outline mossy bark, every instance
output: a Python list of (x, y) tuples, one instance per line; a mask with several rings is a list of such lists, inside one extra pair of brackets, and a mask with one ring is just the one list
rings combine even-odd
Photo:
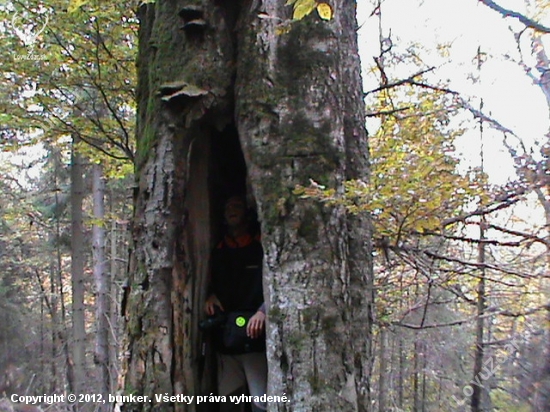
[(270, 392), (275, 395), (285, 393), (291, 398), (290, 404), (274, 404), (271, 410), (327, 411), (340, 410), (347, 411), (370, 410), (369, 392), (372, 286), (369, 221), (365, 216), (350, 216), (340, 207), (324, 207), (293, 197), (292, 192), (296, 184), (306, 185), (312, 179), (341, 191), (344, 179), (368, 178), (368, 154), (356, 37), (355, 1), (331, 1), (335, 14), (330, 22), (323, 21), (314, 13), (291, 25), (288, 34), (278, 34), (278, 22), (289, 20), (291, 9), (282, 1), (264, 1), (243, 19), (239, 42), (240, 49), (236, 85), (236, 109), (239, 132), (259, 208), (265, 253), (265, 285), (269, 303), (269, 320), (268, 347)]
[[(291, 402), (269, 405), (271, 411), (369, 411), (369, 389), (372, 287), (369, 221), (365, 216), (351, 216), (341, 207), (326, 208), (313, 202), (297, 199), (292, 194), (293, 187), (313, 179), (341, 190), (344, 179), (368, 177), (367, 147), (356, 40), (355, 1), (331, 1), (335, 14), (331, 21), (322, 21), (315, 13), (290, 25), (290, 32), (277, 35), (281, 22), (288, 22), (292, 11), (283, 0), (216, 1), (158, 1), (140, 8), (141, 27), (138, 72), (137, 177), (133, 234), (134, 244), (125, 299), (127, 325), (124, 392), (146, 395), (163, 394), (201, 395), (197, 323), (204, 300), (210, 242), (208, 148), (213, 129), (222, 130), (228, 122), (236, 122), (248, 170), (249, 181), (257, 202), (265, 254), (265, 293), (268, 303), (269, 393), (276, 396), (286, 395)], [(153, 403), (126, 405), (129, 410), (197, 410), (197, 405)], [(185, 10), (199, 10), (206, 25), (186, 32)]]
[[(138, 104), (135, 209), (132, 234), (133, 248), (123, 308), (126, 319), (126, 332), (123, 387), (124, 393), (148, 395), (152, 402), (124, 406), (129, 410), (195, 410), (195, 406), (182, 403), (157, 403), (153, 395), (176, 394), (201, 395), (199, 365), (201, 358), (197, 326), (202, 313), (211, 241), (209, 224), (210, 212), (208, 185), (208, 155), (210, 124), (221, 127), (230, 120), (232, 65), (234, 49), (222, 9), (208, 6), (208, 2), (159, 1), (153, 4), (143, 4), (139, 11), (140, 23), (137, 96)], [(191, 5), (202, 9), (211, 27), (198, 37), (188, 37), (181, 27), (185, 23), (179, 12)]]

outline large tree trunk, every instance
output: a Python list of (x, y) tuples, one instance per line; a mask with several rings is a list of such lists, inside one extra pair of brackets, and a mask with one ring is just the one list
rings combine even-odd
[[(264, 288), (268, 304), (269, 392), (275, 396), (287, 395), (289, 403), (271, 403), (270, 410), (370, 411), (369, 390), (372, 284), (369, 218), (348, 215), (342, 207), (326, 207), (296, 198), (292, 193), (296, 184), (307, 185), (310, 178), (342, 191), (344, 179), (367, 178), (368, 156), (356, 39), (355, 1), (332, 1), (335, 14), (331, 21), (322, 21), (315, 13), (290, 25), (288, 33), (278, 33), (282, 22), (289, 20), (292, 10), (283, 0), (223, 2), (213, 0), (176, 2), (159, 1), (142, 7), (139, 57), (137, 186), (133, 235), (134, 249), (125, 299), (127, 330), (125, 391), (152, 396), (156, 393), (202, 395), (200, 384), (206, 362), (201, 356), (197, 323), (202, 313), (213, 227), (211, 203), (220, 201), (216, 187), (231, 186), (209, 158), (231, 134), (228, 130), (237, 130), (246, 162), (249, 184), (258, 205), (264, 249)], [(155, 402), (133, 405), (133, 409), (194, 410), (202, 406)]]
[(268, 348), (270, 392), (275, 395), (285, 393), (292, 399), (291, 406), (277, 403), (272, 410), (368, 410), (368, 376), (370, 369), (370, 322), (369, 318), (370, 288), (370, 253), (367, 229), (359, 217), (349, 217), (341, 207), (324, 207), (312, 202), (298, 200), (291, 194), (296, 184), (307, 185), (309, 178), (342, 191), (342, 181), (348, 178), (366, 177), (367, 150), (356, 38), (355, 1), (334, 1), (335, 18), (327, 23), (312, 15), (291, 25), (288, 34), (277, 34), (277, 23), (289, 18), (289, 9), (281, 0), (266, 1), (244, 14), (241, 27), (236, 96), (238, 127), (259, 209), (265, 255), (264, 276), (269, 308)]
[[(133, 224), (133, 253), (130, 259), (130, 274), (122, 304), (126, 319), (126, 361), (123, 366), (125, 392), (143, 394), (153, 398), (154, 394), (173, 394), (202, 395), (199, 385), (203, 363), (197, 326), (203, 307), (211, 240), (210, 229), (210, 199), (208, 175), (210, 135), (231, 121), (230, 101), (233, 51), (232, 37), (222, 15), (223, 10), (212, 2), (208, 7), (198, 2), (175, 2), (159, 1), (154, 4), (141, 5), (138, 65), (137, 183)], [(192, 27), (189, 32), (180, 29), (189, 18), (185, 13), (202, 15), (212, 29), (202, 33), (202, 27)], [(131, 405), (136, 409), (158, 408), (170, 411), (174, 405), (158, 402)], [(175, 410), (195, 410), (195, 405), (176, 403)], [(170, 96), (180, 90), (180, 96)]]

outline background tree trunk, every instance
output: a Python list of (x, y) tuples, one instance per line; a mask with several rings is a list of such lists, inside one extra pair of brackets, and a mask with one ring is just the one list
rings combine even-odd
[[(127, 252), (120, 250), (121, 245), (126, 245), (127, 243), (119, 232), (124, 233), (123, 225), (119, 230), (119, 222), (113, 218), (111, 222), (110, 234), (109, 238), (110, 244), (110, 262), (109, 266), (110, 280), (109, 303), (110, 345), (109, 353), (110, 357), (110, 388), (116, 388), (119, 374), (120, 345), (118, 340), (121, 336), (120, 329), (120, 283), (123, 277), (123, 274), (126, 268), (122, 268), (122, 263)], [(114, 201), (111, 193), (109, 205), (112, 208)], [(112, 215), (114, 216), (113, 210), (111, 210)]]
[(419, 390), (420, 392), (419, 383), (419, 367), (420, 345), (417, 338), (414, 342), (414, 347), (412, 357), (413, 355), (413, 367), (411, 380), (412, 380), (413, 395), (412, 410), (414, 412), (420, 412), (420, 403), (419, 401), (420, 397)]
[(72, 351), (72, 355), (74, 379), (74, 388), (70, 389), (76, 393), (85, 393), (86, 377), (86, 342), (85, 319), (84, 292), (84, 270), (85, 260), (83, 226), (83, 210), (82, 210), (84, 194), (83, 170), (82, 157), (78, 152), (76, 147), (77, 139), (75, 136), (73, 139), (71, 158), (71, 268), (72, 290), (72, 328), (73, 334)]
[[(484, 316), (486, 307), (485, 274), (485, 269), (481, 268), (480, 273), (477, 290), (477, 308), (476, 331), (474, 358), (473, 381), (481, 379), (480, 375), (482, 370), (484, 358), (484, 346), (485, 320)], [(471, 412), (479, 412), (484, 411), (482, 400), (482, 394), (484, 389), (478, 385), (472, 385)], [(478, 253), (478, 263), (485, 264), (485, 245), (479, 242)], [(480, 221), (480, 241), (485, 239), (484, 231), (485, 221)]]
[(387, 342), (386, 329), (382, 325), (379, 332), (379, 369), (378, 392), (378, 411), (383, 412), (387, 410), (386, 402), (387, 392), (387, 386), (388, 384), (386, 379), (387, 375), (387, 357), (386, 350)]
[[(99, 388), (105, 399), (107, 399), (110, 392), (110, 362), (109, 348), (110, 324), (109, 320), (110, 312), (110, 300), (109, 296), (110, 290), (110, 276), (106, 269), (105, 242), (105, 229), (104, 225), (105, 213), (105, 207), (104, 203), (105, 193), (105, 183), (103, 179), (102, 165), (98, 164), (93, 164), (92, 169), (92, 181), (93, 211), (94, 223), (92, 229), (93, 274), (95, 283), (96, 301), (96, 335), (94, 355), (94, 363), (98, 366), (100, 374), (100, 384)], [(108, 405), (102, 405), (101, 410), (106, 411)]]

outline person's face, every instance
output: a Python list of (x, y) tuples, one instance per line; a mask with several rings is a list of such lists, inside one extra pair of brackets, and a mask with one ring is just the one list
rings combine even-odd
[(224, 214), (225, 220), (229, 227), (236, 227), (241, 225), (245, 223), (245, 213), (246, 209), (244, 203), (239, 199), (231, 199), (225, 204)]

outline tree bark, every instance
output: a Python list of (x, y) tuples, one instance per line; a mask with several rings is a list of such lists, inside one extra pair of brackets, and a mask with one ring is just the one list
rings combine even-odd
[[(115, 389), (117, 384), (119, 371), (119, 361), (120, 357), (118, 340), (121, 335), (119, 313), (120, 315), (120, 290), (119, 283), (122, 279), (123, 268), (121, 266), (121, 262), (125, 253), (119, 253), (119, 240), (117, 219), (113, 218), (111, 224), (109, 242), (110, 240), (110, 262), (109, 266), (110, 280), (109, 303), (109, 323), (111, 328), (110, 333), (111, 333), (109, 353), (110, 359), (110, 388)], [(110, 204), (111, 209), (110, 211), (113, 217), (113, 205), (114, 201), (111, 193), (109, 205)], [(127, 244), (127, 242), (120, 242), (123, 244)]]
[[(67, 387), (74, 392), (75, 385), (74, 364), (71, 351), (70, 342), (71, 331), (69, 330), (67, 309), (65, 301), (66, 299), (64, 280), (61, 238), (62, 229), (61, 222), (61, 214), (57, 212), (55, 222), (55, 233), (53, 237), (55, 238), (55, 263), (53, 264), (55, 269), (52, 273), (50, 288), (52, 299), (52, 317), (53, 327), (52, 332), (56, 337), (51, 339), (54, 345), (52, 355), (52, 363), (59, 357), (58, 350), (63, 352), (65, 371)], [(55, 195), (54, 195), (56, 210), (62, 209), (58, 191), (59, 185), (61, 184), (60, 175), (61, 160), (60, 154), (57, 150), (53, 152), (54, 156), (54, 175)], [(57, 378), (52, 383), (54, 390), (59, 388), (56, 382)], [(71, 188), (72, 186), (72, 175), (71, 177)]]
[(86, 373), (86, 342), (85, 319), (84, 292), (84, 270), (85, 260), (83, 226), (83, 202), (84, 194), (83, 171), (82, 156), (78, 152), (76, 148), (77, 138), (75, 137), (73, 141), (71, 157), (71, 268), (72, 290), (72, 329), (73, 333), (72, 352), (72, 358), (74, 378), (74, 387), (72, 391), (78, 394), (85, 393), (85, 385), (87, 384)]
[[(208, 1), (170, 2), (160, 0), (140, 8), (141, 25), (138, 64), (138, 133), (137, 181), (133, 235), (134, 247), (124, 305), (127, 326), (125, 391), (152, 396), (156, 393), (199, 395), (203, 361), (199, 349), (197, 322), (202, 315), (211, 241), (210, 204), (214, 194), (209, 189), (209, 146), (216, 132), (235, 121), (246, 162), (250, 186), (257, 202), (264, 249), (264, 293), (268, 303), (269, 393), (275, 396), (287, 395), (289, 403), (272, 403), (269, 410), (330, 411), (368, 411), (370, 407), (369, 373), (371, 369), (372, 279), (369, 217), (348, 215), (342, 207), (328, 207), (298, 199), (292, 193), (296, 184), (308, 184), (310, 178), (343, 191), (343, 180), (368, 177), (368, 155), (356, 38), (355, 1), (333, 1), (334, 19), (322, 22), (316, 13), (290, 25), (291, 8), (279, 0), (231, 2)], [(197, 405), (153, 403), (131, 405), (131, 409), (197, 410)], [(279, 33), (282, 21), (289, 24), (289, 33)]]
[(418, 336), (415, 336), (413, 351), (413, 362), (412, 381), (413, 393), (412, 412), (420, 412), (420, 403), (419, 401), (420, 397), (419, 390), (420, 392), (419, 383), (419, 367), (420, 345), (418, 340)]
[[(109, 299), (110, 285), (110, 276), (106, 269), (105, 242), (105, 229), (104, 225), (105, 213), (105, 207), (104, 203), (105, 193), (105, 183), (103, 179), (103, 173), (101, 164), (94, 164), (92, 167), (92, 183), (93, 211), (94, 223), (92, 229), (92, 243), (93, 273), (96, 291), (96, 337), (94, 355), (94, 363), (99, 367), (100, 375), (100, 392), (106, 400), (110, 391), (110, 361), (109, 348), (110, 324), (109, 320), (110, 312), (110, 303)], [(101, 405), (100, 410), (105, 411), (107, 410), (108, 405)]]
[(341, 207), (324, 207), (297, 199), (291, 194), (296, 184), (306, 185), (312, 179), (342, 191), (342, 182), (348, 178), (366, 177), (367, 148), (356, 41), (355, 1), (336, 1), (331, 4), (336, 12), (333, 21), (323, 22), (313, 14), (290, 26), (290, 31), (283, 35), (277, 35), (277, 22), (288, 19), (290, 10), (280, 1), (265, 1), (245, 15), (241, 32), (236, 93), (238, 128), (255, 196), (258, 201), (265, 255), (265, 288), (269, 306), (268, 328), (269, 390), (273, 395), (288, 394), (291, 404), (274, 404), (271, 410), (368, 410), (370, 405), (368, 376), (370, 371), (370, 310), (371, 296), (370, 247), (367, 222), (360, 216), (349, 217)]
[(386, 380), (387, 376), (387, 356), (386, 352), (387, 348), (387, 342), (386, 329), (381, 325), (379, 333), (379, 368), (378, 391), (378, 412), (384, 412), (387, 408), (386, 404), (387, 390), (387, 384)]
[[(215, 3), (158, 1), (154, 4), (143, 4), (139, 10), (140, 24), (138, 63), (137, 182), (132, 233), (133, 249), (130, 261), (130, 273), (121, 308), (126, 318), (125, 360), (123, 368), (125, 392), (149, 395), (154, 402), (127, 406), (134, 409), (195, 410), (196, 405), (156, 403), (154, 394), (180, 394), (192, 396), (202, 394), (199, 384), (202, 361), (197, 323), (202, 314), (211, 241), (209, 223), (208, 147), (211, 132), (223, 126), (233, 118), (229, 109), (231, 78), (234, 72), (232, 37), (219, 5)], [(179, 14), (201, 12), (212, 29), (205, 33), (186, 32), (180, 29), (186, 21)], [(205, 94), (193, 95), (191, 88), (201, 89)], [(179, 90), (182, 94), (171, 96)]]

